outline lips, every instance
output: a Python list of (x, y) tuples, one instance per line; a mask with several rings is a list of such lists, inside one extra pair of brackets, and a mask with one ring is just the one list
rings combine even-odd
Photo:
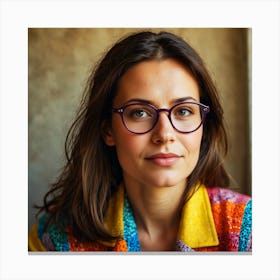
[(157, 153), (145, 158), (149, 161), (159, 166), (171, 166), (175, 164), (175, 163), (182, 157), (178, 155), (173, 153)]

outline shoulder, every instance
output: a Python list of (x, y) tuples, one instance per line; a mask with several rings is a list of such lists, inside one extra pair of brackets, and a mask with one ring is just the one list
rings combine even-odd
[(242, 220), (246, 214), (246, 218), (251, 215), (252, 201), (250, 196), (239, 193), (235, 191), (223, 188), (216, 187), (212, 188), (207, 188), (207, 193), (208, 191), (209, 198), (213, 213), (217, 215), (222, 215), (224, 216), (237, 218), (242, 221)]
[(215, 187), (207, 187), (207, 191), (209, 196), (210, 202), (212, 204), (220, 203), (225, 202), (230, 202), (236, 204), (247, 204), (251, 199), (251, 197), (237, 192), (232, 190), (223, 188)]
[[(40, 243), (42, 250), (39, 246), (33, 247), (33, 251), (99, 251), (118, 250), (119, 248), (113, 248), (100, 242), (88, 242), (80, 241), (74, 237), (71, 225), (67, 224), (66, 220), (62, 220), (59, 224), (52, 222), (47, 226), (49, 214), (45, 214), (41, 216), (33, 230), (36, 229), (36, 238), (34, 238), (34, 231), (30, 239), (32, 245), (36, 239), (36, 244)], [(120, 241), (117, 245), (120, 247)]]
[(240, 251), (250, 251), (251, 249), (252, 236), (251, 232), (252, 228), (252, 202), (251, 197), (237, 192), (232, 190), (221, 188), (215, 187), (213, 188), (207, 188), (208, 193), (217, 232), (221, 240), (230, 240), (231, 247), (239, 250)]
[(42, 243), (46, 248), (46, 250), (51, 251), (69, 251), (69, 247), (67, 229), (63, 222), (61, 225), (57, 225), (56, 223), (52, 222), (47, 226), (47, 223), (49, 218), (49, 214), (46, 213), (40, 217), (38, 221), (37, 230), (37, 234)]

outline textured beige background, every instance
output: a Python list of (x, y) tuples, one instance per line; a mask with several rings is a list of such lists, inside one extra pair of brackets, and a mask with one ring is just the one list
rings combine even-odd
[[(29, 164), (28, 168), (29, 192), (29, 227), (34, 221), (34, 211), (31, 206), (35, 203), (41, 203), (43, 195), (47, 190), (49, 185), (59, 173), (64, 161), (64, 143), (66, 134), (77, 110), (84, 84), (92, 66), (115, 41), (136, 29), (119, 28), (107, 29), (50, 29), (33, 28), (28, 31), (28, 81), (29, 147)], [(204, 60), (218, 88), (225, 113), (226, 123), (229, 139), (230, 149), (226, 164), (229, 172), (233, 178), (232, 185), (239, 191), (247, 194), (251, 194), (251, 165), (250, 116), (250, 62), (250, 42), (251, 30), (246, 29), (214, 28), (198, 29), (194, 28), (174, 29), (165, 28), (164, 30), (170, 31), (181, 36), (195, 48)]]

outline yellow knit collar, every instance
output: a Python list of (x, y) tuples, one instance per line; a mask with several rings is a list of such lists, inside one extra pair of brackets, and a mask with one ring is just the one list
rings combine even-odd
[[(197, 248), (201, 247), (214, 246), (219, 244), (218, 238), (212, 213), (209, 197), (205, 186), (201, 185), (183, 207), (182, 212), (178, 235), (178, 239), (182, 240), (187, 245), (192, 248)], [(116, 235), (122, 235), (124, 231), (123, 211), (124, 205), (124, 187), (121, 185), (115, 195), (111, 198), (105, 219), (105, 225), (111, 234)], [(115, 245), (112, 243), (105, 242), (103, 243), (110, 246)]]
[(214, 221), (212, 213), (211, 206), (209, 198), (206, 187), (203, 185), (201, 185), (183, 207), (179, 230), (178, 234), (178, 238), (190, 247), (193, 248), (212, 246), (218, 245), (219, 243)]

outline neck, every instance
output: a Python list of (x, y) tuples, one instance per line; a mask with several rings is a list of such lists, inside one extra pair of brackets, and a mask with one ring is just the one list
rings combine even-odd
[(186, 182), (183, 182), (175, 186), (166, 187), (162, 188), (133, 184), (133, 186), (129, 185), (125, 182), (126, 189), (128, 197), (132, 206), (133, 211), (138, 231), (140, 243), (142, 248), (147, 247), (155, 248), (155, 245), (166, 243), (166, 248), (172, 247), (175, 243), (177, 235), (180, 219), (180, 210), (181, 210), (183, 194), (186, 186)]

